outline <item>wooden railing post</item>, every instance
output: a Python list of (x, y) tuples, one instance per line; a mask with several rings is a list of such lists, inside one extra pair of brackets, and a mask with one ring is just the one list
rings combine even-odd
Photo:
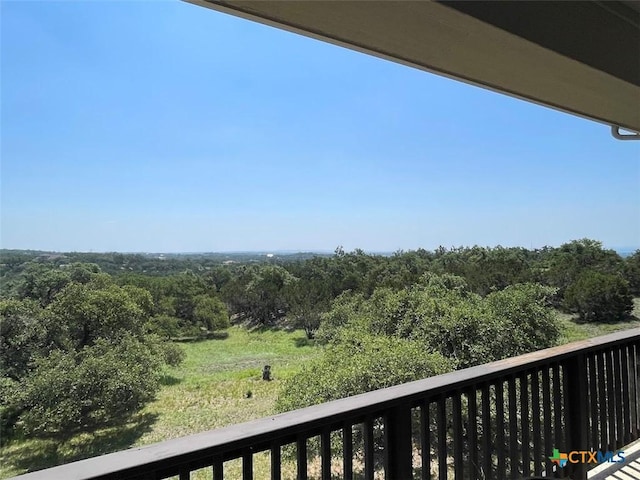
[(385, 452), (384, 456), (385, 460), (385, 468), (388, 480), (403, 480), (413, 478), (412, 463), (412, 429), (411, 408), (407, 405), (395, 407), (389, 411), (385, 417)]
[[(566, 448), (567, 452), (590, 450), (588, 442), (588, 423), (589, 419), (587, 399), (588, 391), (586, 359), (584, 354), (578, 354), (564, 362), (563, 367), (564, 383), (566, 387), (565, 394), (565, 416)], [(566, 467), (573, 479), (587, 480), (587, 465), (583, 463), (568, 463)], [(559, 416), (559, 411), (553, 413)]]

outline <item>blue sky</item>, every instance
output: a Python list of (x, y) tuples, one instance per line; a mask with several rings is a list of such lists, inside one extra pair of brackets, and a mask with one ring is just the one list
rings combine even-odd
[(640, 247), (640, 143), (613, 140), (606, 126), (328, 44), (177, 1), (124, 2), (32, 2), (2, 1), (1, 247), (67, 251), (151, 251), (332, 250), (337, 246), (379, 251), (473, 244), (536, 247), (587, 237), (597, 239), (609, 247)]

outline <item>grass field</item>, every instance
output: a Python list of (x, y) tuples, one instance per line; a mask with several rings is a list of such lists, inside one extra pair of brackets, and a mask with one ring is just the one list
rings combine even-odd
[[(185, 361), (179, 367), (167, 369), (163, 378), (163, 385), (155, 401), (138, 414), (128, 425), (104, 429), (94, 433), (78, 435), (67, 441), (35, 439), (15, 439), (0, 449), (0, 478), (5, 478), (29, 471), (136, 446), (144, 445), (263, 417), (274, 413), (274, 405), (281, 382), (296, 371), (304, 361), (319, 354), (320, 349), (310, 345), (302, 331), (267, 330), (247, 330), (236, 325), (228, 330), (228, 337), (182, 344), (187, 354)], [(581, 324), (569, 315), (559, 313), (563, 343), (606, 334), (611, 332), (640, 326), (640, 299), (635, 299), (634, 319), (625, 322), (612, 324)], [(268, 455), (256, 455), (254, 462), (257, 478), (263, 478), (268, 470)], [(261, 381), (261, 369), (266, 364), (272, 365), (274, 382)], [(225, 468), (232, 478), (240, 478), (240, 466), (238, 462), (230, 462)], [(191, 478), (210, 478), (210, 469)], [(293, 466), (286, 464), (282, 475), (288, 477), (286, 469)]]
[(562, 331), (562, 335), (559, 343), (563, 344), (598, 336), (605, 335), (617, 331), (640, 327), (640, 298), (634, 298), (634, 308), (631, 318), (625, 322), (607, 323), (579, 323), (574, 316), (556, 311)]

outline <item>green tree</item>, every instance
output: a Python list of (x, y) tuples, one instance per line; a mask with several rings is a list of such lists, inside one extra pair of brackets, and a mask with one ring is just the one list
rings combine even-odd
[(293, 319), (296, 326), (304, 330), (308, 339), (313, 339), (317, 330), (320, 325), (322, 314), (329, 310), (330, 298), (329, 287), (324, 278), (312, 277), (297, 279), (289, 283), (285, 294), (289, 308), (288, 316)]
[(46, 309), (68, 328), (69, 339), (77, 350), (93, 343), (99, 338), (115, 341), (126, 333), (140, 338), (144, 333), (144, 325), (149, 318), (129, 294), (127, 290), (114, 284), (104, 286), (91, 283), (83, 284), (72, 282), (63, 290)]
[(622, 320), (633, 311), (633, 302), (627, 281), (619, 275), (603, 273), (592, 270), (586, 270), (569, 287), (565, 294), (565, 307), (570, 311), (577, 313), (582, 321), (598, 321), (613, 322)]
[(201, 295), (195, 298), (194, 317), (195, 321), (204, 328), (209, 331), (221, 330), (229, 327), (229, 315), (226, 307), (222, 301), (219, 298), (206, 295)]
[(428, 351), (437, 352), (455, 361), (459, 368), (466, 367), (551, 346), (555, 343), (559, 332), (554, 315), (548, 304), (548, 298), (555, 290), (537, 285), (520, 285), (497, 292), (485, 298), (469, 291), (464, 280), (458, 276), (426, 274), (418, 285), (398, 291), (384, 288), (375, 290), (369, 299), (361, 294), (344, 294), (335, 300), (330, 311), (325, 315), (317, 336), (320, 341), (332, 342), (346, 331), (355, 337), (363, 333), (396, 337), (420, 341)]
[(185, 357), (179, 346), (162, 342), (158, 337), (146, 334), (145, 326), (149, 320), (150, 294), (139, 287), (120, 287), (110, 282), (109, 275), (97, 273), (84, 284), (70, 281), (44, 309), (34, 300), (8, 300), (0, 302), (2, 360), (0, 408), (4, 436), (19, 427), (28, 435), (67, 435), (73, 432), (123, 421), (152, 398), (157, 390), (161, 364), (175, 365)]
[(169, 340), (180, 336), (182, 332), (179, 323), (179, 319), (173, 316), (166, 315), (160, 314), (162, 315), (157, 315), (151, 318), (146, 325), (148, 332), (155, 334), (162, 338)]
[[(96, 282), (101, 275), (101, 271), (98, 265), (91, 263), (85, 263), (77, 262), (70, 264), (54, 265), (56, 264), (45, 264), (30, 262), (27, 265), (21, 275), (21, 282), (18, 288), (18, 293), (19, 297), (37, 300), (41, 306), (45, 307), (53, 301), (57, 294), (61, 292), (69, 283), (73, 282), (83, 284), (91, 282)], [(103, 275), (103, 279), (109, 277)]]
[(585, 270), (593, 270), (609, 274), (621, 273), (624, 266), (622, 258), (614, 251), (604, 249), (601, 242), (589, 239), (581, 239), (566, 243), (555, 249), (550, 249), (544, 257), (543, 280), (547, 284), (558, 288), (558, 299), (564, 299), (566, 290)]
[(502, 356), (509, 357), (551, 346), (555, 344), (560, 334), (560, 329), (555, 313), (550, 307), (556, 292), (555, 288), (532, 283), (511, 285), (502, 290), (491, 293), (485, 298), (484, 302), (489, 314), (489, 321), (495, 322), (497, 328), (492, 331), (491, 338), (486, 340), (493, 340), (492, 351), (502, 351)]
[(162, 362), (162, 356), (146, 344), (129, 335), (124, 335), (116, 343), (99, 338), (92, 346), (86, 346), (78, 351), (53, 350), (48, 356), (37, 358), (34, 370), (21, 381), (19, 389), (15, 388), (5, 401), (5, 409), (12, 411), (20, 411), (18, 417), (21, 427), (26, 434), (40, 436), (53, 435), (66, 437), (78, 431), (124, 421), (153, 398), (159, 386), (159, 368)]
[(18, 300), (12, 299), (0, 301), (0, 358), (0, 376), (19, 380), (30, 370), (32, 359), (46, 354), (50, 349), (62, 345), (66, 332), (64, 326), (43, 314), (42, 310), (35, 300)]
[(225, 285), (222, 291), (223, 298), (230, 306), (231, 312), (262, 324), (269, 324), (285, 315), (288, 308), (287, 298), (286, 294), (289, 284), (296, 279), (284, 268), (278, 265), (251, 265), (237, 270), (234, 278)]
[(52, 302), (55, 297), (71, 280), (69, 272), (52, 266), (33, 263), (30, 264), (22, 275), (22, 282), (18, 289), (19, 296), (22, 298), (28, 298), (38, 301), (43, 307)]
[(628, 282), (630, 291), (633, 295), (640, 296), (640, 250), (636, 250), (633, 254), (627, 257), (624, 262), (624, 277)]
[(153, 299), (149, 291), (143, 288), (130, 285), (123, 285), (122, 289), (129, 297), (140, 309), (145, 317), (149, 317), (153, 314), (154, 310), (154, 306)]
[(186, 323), (194, 323), (194, 311), (196, 299), (198, 296), (206, 293), (206, 286), (205, 282), (191, 271), (187, 271), (175, 276), (165, 277), (161, 280), (165, 284), (163, 287), (165, 295), (174, 298), (173, 307), (177, 317), (186, 321)]

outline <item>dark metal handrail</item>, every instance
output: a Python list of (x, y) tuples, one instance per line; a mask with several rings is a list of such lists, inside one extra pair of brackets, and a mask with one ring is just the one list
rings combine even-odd
[[(321, 460), (321, 478), (331, 478), (332, 446), (339, 442), (342, 478), (354, 478), (354, 455), (362, 459), (364, 478), (372, 479), (376, 471), (383, 471), (386, 479), (411, 479), (416, 470), (422, 478), (490, 479), (517, 478), (542, 474), (585, 479), (588, 465), (571, 463), (561, 469), (553, 466), (548, 458), (554, 448), (564, 452), (591, 450), (614, 451), (638, 438), (640, 429), (640, 328), (556, 347), (318, 405), (250, 422), (80, 461), (16, 477), (22, 479), (160, 479), (179, 475), (181, 480), (189, 478), (191, 470), (212, 466), (214, 479), (224, 479), (224, 462), (241, 457), (243, 464), (243, 479), (253, 478), (253, 454), (268, 450), (271, 455), (271, 478), (281, 478), (282, 446), (295, 444), (298, 478), (306, 480), (308, 456), (317, 450)], [(418, 449), (422, 463), (415, 467), (412, 457)], [(308, 445), (311, 437), (320, 437), (319, 445)], [(341, 435), (340, 442), (335, 441), (336, 431)]]

